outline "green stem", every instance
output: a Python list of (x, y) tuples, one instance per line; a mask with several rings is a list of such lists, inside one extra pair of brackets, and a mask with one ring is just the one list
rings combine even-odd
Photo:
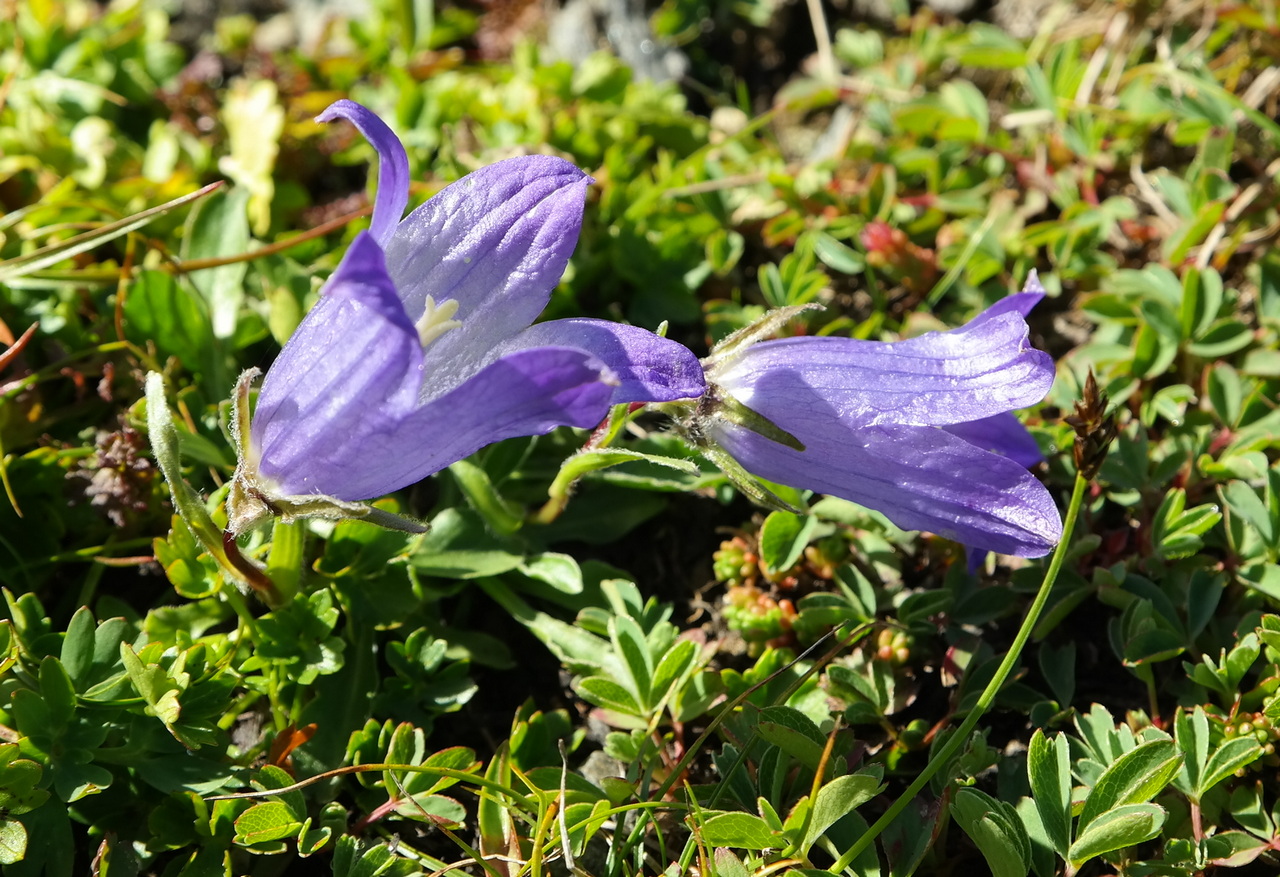
[(920, 774), (890, 807), (841, 857), (829, 870), (837, 874), (850, 866), (899, 815), (933, 777), (969, 739), (978, 722), (992, 704), (1003, 685), (1017, 665), (1021, 654), (1044, 608), (1067, 554), (1071, 537), (1089, 481), (1078, 474), (1065, 519), (1062, 538), (1053, 555), (1044, 579), (1005, 657), (973, 708), (959, 727), (931, 759)]

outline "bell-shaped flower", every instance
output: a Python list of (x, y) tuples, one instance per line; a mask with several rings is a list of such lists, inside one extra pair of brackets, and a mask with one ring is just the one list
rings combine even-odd
[(481, 169), (450, 185), (401, 220), (409, 195), (408, 161), (401, 142), (374, 112), (344, 99), (330, 106), (318, 120), (348, 119), (371, 141), (379, 156), (379, 182), (370, 229), (358, 234), (313, 306), (266, 375), (247, 429), (249, 373), (242, 377), (236, 404), (241, 461), (228, 504), (231, 531), (238, 532), (268, 517), (366, 515), (367, 507), (351, 505), (411, 484), (497, 440), (546, 432), (558, 426), (594, 427), (616, 403), (665, 401), (699, 395), (706, 389), (700, 365), (685, 347), (638, 328), (587, 318), (533, 324), (559, 280), (579, 237), (589, 176), (562, 159), (538, 155), (512, 158)]
[(975, 548), (1030, 557), (1046, 554), (1061, 539), (1061, 519), (1051, 496), (1026, 467), (1041, 459), (1034, 443), (1011, 411), (1041, 401), (1052, 384), (1055, 369), (1049, 356), (1031, 346), (1025, 316), (1045, 293), (1033, 276), (1025, 292), (1009, 296), (960, 328), (889, 343), (820, 336), (757, 341), (795, 311), (726, 339), (704, 362), (710, 389), (683, 428), (705, 447), (717, 446), (750, 473), (773, 482), (834, 495), (880, 511), (901, 528), (932, 531)]

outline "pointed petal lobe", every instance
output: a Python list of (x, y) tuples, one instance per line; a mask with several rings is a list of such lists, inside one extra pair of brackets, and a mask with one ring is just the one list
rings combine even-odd
[(327, 122), (340, 118), (350, 121), (374, 147), (379, 157), (379, 175), (373, 214), (369, 231), (378, 244), (385, 247), (401, 218), (408, 200), (409, 188), (409, 170), (407, 156), (401, 142), (381, 118), (365, 107), (353, 101), (343, 99), (333, 103), (315, 119), (319, 122)]

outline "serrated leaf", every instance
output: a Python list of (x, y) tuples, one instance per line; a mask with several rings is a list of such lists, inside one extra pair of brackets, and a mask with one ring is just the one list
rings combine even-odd
[(163, 667), (154, 664), (144, 666), (138, 656), (127, 643), (120, 643), (120, 653), (127, 673), (136, 690), (148, 704), (148, 711), (161, 720), (172, 733), (172, 724), (178, 720), (180, 713), (178, 698), (179, 688), (175, 680), (170, 677)]
[(1138, 803), (1120, 806), (1098, 816), (1085, 830), (1081, 831), (1069, 851), (1068, 861), (1077, 869), (1091, 858), (1149, 840), (1159, 834), (1166, 817), (1164, 809), (1155, 804)]

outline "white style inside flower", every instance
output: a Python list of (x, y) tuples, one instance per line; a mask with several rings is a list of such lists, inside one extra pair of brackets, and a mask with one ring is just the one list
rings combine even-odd
[(426, 348), (435, 340), (447, 332), (462, 325), (462, 321), (451, 319), (457, 311), (460, 303), (453, 299), (448, 299), (437, 305), (432, 296), (428, 295), (425, 302), (425, 309), (423, 314), (415, 323), (422, 348)]

